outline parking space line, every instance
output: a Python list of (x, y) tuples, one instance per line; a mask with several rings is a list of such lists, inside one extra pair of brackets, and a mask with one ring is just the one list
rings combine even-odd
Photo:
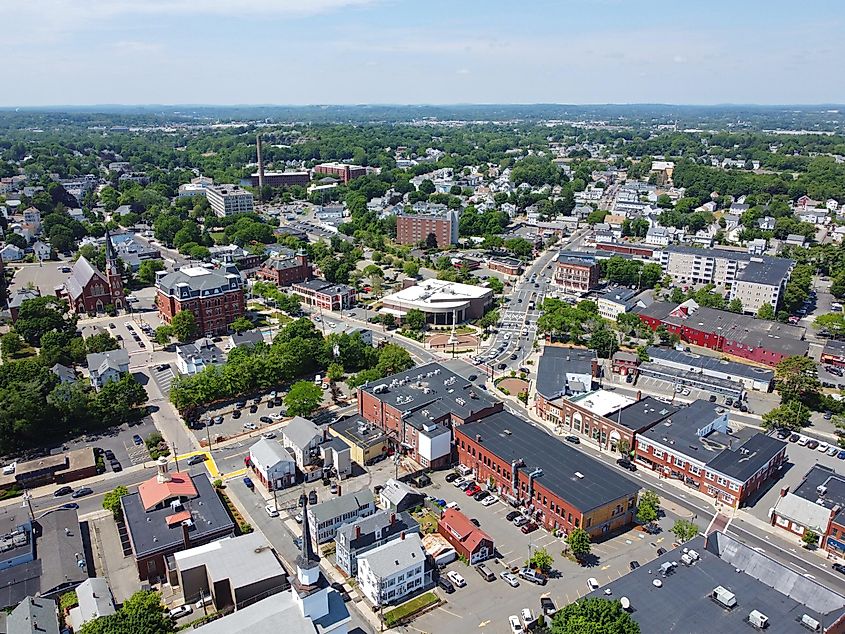
[(462, 619), (463, 619), (463, 616), (456, 613), (450, 611), (441, 606), (441, 607), (436, 608), (439, 610), (456, 617)]

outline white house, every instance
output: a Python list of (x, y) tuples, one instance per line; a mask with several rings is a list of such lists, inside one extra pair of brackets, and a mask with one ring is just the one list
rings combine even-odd
[(79, 632), (81, 627), (87, 622), (114, 614), (116, 610), (115, 603), (110, 588), (106, 579), (98, 577), (93, 577), (86, 580), (75, 588), (78, 605), (69, 611), (69, 622), (75, 632)]
[(0, 249), (0, 257), (5, 262), (19, 261), (23, 259), (25, 254), (24, 251), (15, 245), (11, 244), (7, 244)]
[(263, 438), (250, 447), (249, 458), (251, 468), (267, 489), (271, 491), (285, 488), (293, 484), (296, 477), (296, 464), (289, 451), (281, 446), (277, 440)]
[(406, 597), (421, 590), (428, 584), (426, 578), (425, 553), (418, 533), (411, 533), (398, 540), (394, 540), (368, 551), (358, 558), (358, 573), (357, 578), (360, 589), (373, 605), (383, 605), (400, 602)]
[(97, 353), (88, 354), (86, 358), (92, 386), (97, 390), (107, 383), (113, 380), (119, 380), (123, 374), (129, 372), (129, 354), (125, 349), (121, 348), (120, 349)]
[(324, 543), (335, 539), (337, 530), (342, 525), (373, 514), (376, 510), (375, 501), (372, 491), (368, 489), (361, 490), (334, 497), (310, 507), (308, 517), (310, 532), (316, 544)]
[(52, 252), (51, 246), (47, 244), (40, 240), (37, 240), (32, 246), (33, 252), (38, 259), (42, 261), (49, 260)]
[(315, 461), (317, 453), (316, 448), (323, 439), (323, 434), (313, 422), (297, 415), (282, 431), (282, 438), (283, 446), (291, 450), (297, 465), (301, 469)]
[(176, 351), (177, 355), (177, 369), (182, 374), (191, 375), (195, 374), (212, 365), (221, 364), (225, 362), (225, 357), (223, 353), (210, 338), (200, 338), (193, 343), (177, 347)]

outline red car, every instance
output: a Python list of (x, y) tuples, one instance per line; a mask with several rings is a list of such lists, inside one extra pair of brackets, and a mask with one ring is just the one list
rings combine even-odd
[(520, 530), (525, 534), (527, 534), (537, 530), (538, 527), (536, 523), (530, 521), (522, 526)]
[(476, 484), (473, 484), (466, 489), (465, 492), (467, 496), (472, 496), (481, 491), (481, 487)]

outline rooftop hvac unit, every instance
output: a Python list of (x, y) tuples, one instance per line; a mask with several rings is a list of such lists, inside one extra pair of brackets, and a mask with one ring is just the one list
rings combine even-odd
[(735, 594), (721, 586), (718, 586), (712, 591), (711, 598), (715, 601), (727, 609), (731, 609), (737, 605)]
[(767, 616), (757, 610), (754, 610), (749, 613), (748, 620), (750, 624), (754, 627), (758, 629), (764, 629), (768, 627), (769, 621)]
[(170, 502), (170, 505), (171, 511), (176, 512), (182, 510), (183, 505), (181, 501), (177, 499)]
[(693, 561), (696, 561), (700, 559), (700, 557), (698, 553), (694, 550), (690, 549), (688, 552), (689, 556), (691, 557)]
[(680, 559), (682, 563), (686, 566), (688, 566), (692, 565), (693, 561), (689, 554), (683, 554)]
[(810, 630), (816, 632), (821, 630), (820, 622), (805, 613), (800, 620), (801, 625)]
[(624, 596), (620, 598), (620, 603), (621, 607), (625, 610), (630, 610), (631, 606), (631, 602), (630, 601), (627, 597)]
[(576, 471), (574, 475), (578, 478), (583, 480), (584, 476), (581, 472)]

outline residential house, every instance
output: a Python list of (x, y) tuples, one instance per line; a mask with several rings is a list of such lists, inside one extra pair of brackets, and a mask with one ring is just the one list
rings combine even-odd
[(409, 510), (422, 505), (425, 499), (425, 494), (419, 490), (412, 487), (406, 483), (393, 478), (387, 480), (380, 493), (380, 506), (398, 513)]
[(302, 470), (315, 462), (319, 452), (317, 448), (324, 438), (323, 433), (318, 426), (311, 421), (299, 416), (295, 416), (282, 431), (282, 443), (285, 448), (289, 448), (295, 460), (297, 466)]
[(226, 359), (222, 351), (217, 346), (212, 339), (205, 337), (197, 339), (194, 343), (192, 343), (176, 347), (176, 362), (178, 371), (182, 374), (187, 375), (192, 375), (214, 365), (220, 365), (224, 363)]
[(123, 347), (118, 349), (99, 353), (92, 353), (85, 356), (92, 385), (98, 391), (102, 386), (111, 381), (120, 379), (124, 374), (129, 372), (129, 354)]
[(296, 480), (296, 463), (290, 452), (274, 439), (262, 438), (249, 448), (248, 465), (252, 472), (269, 491), (284, 489), (294, 484)]
[(472, 523), (467, 516), (457, 509), (445, 509), (438, 523), (438, 532), (455, 550), (458, 555), (473, 565), (484, 561), (495, 556), (495, 545), (493, 539), (484, 531)]
[(37, 259), (41, 261), (45, 261), (50, 259), (52, 254), (52, 249), (50, 245), (45, 243), (40, 240), (36, 240), (32, 246), (33, 252)]
[(343, 525), (371, 515), (376, 511), (375, 500), (372, 492), (367, 489), (339, 495), (312, 506), (308, 515), (310, 533), (316, 545), (334, 540), (338, 529)]
[(0, 250), (0, 259), (5, 262), (15, 262), (23, 260), (25, 256), (25, 251), (13, 244), (5, 244)]
[(260, 330), (256, 329), (242, 332), (235, 332), (230, 335), (229, 334), (228, 343), (229, 350), (238, 347), (251, 347), (261, 343), (265, 343), (263, 334)]
[(16, 322), (22, 304), (26, 301), (37, 298), (41, 296), (40, 290), (37, 288), (30, 288), (25, 287), (15, 289), (8, 302), (8, 305), (12, 323)]
[(93, 577), (85, 580), (75, 588), (78, 605), (70, 609), (67, 619), (74, 632), (79, 632), (84, 624), (102, 617), (110, 616), (116, 612), (115, 602), (108, 581), (101, 577)]
[(37, 596), (26, 596), (8, 615), (3, 612), (1, 625), (3, 634), (59, 634), (59, 614), (56, 600)]
[(403, 534), (407, 535), (420, 532), (419, 524), (413, 519), (409, 513), (399, 513), (389, 510), (380, 510), (371, 515), (343, 525), (338, 530), (335, 538), (336, 548), (335, 557), (337, 567), (349, 577), (356, 577), (358, 570), (358, 557), (369, 551), (390, 541), (401, 538)]
[(399, 603), (411, 596), (418, 593), (432, 585), (431, 570), (427, 568), (426, 557), (419, 535), (415, 532), (372, 549), (359, 557), (357, 580), (362, 593), (374, 605), (383, 605)]

